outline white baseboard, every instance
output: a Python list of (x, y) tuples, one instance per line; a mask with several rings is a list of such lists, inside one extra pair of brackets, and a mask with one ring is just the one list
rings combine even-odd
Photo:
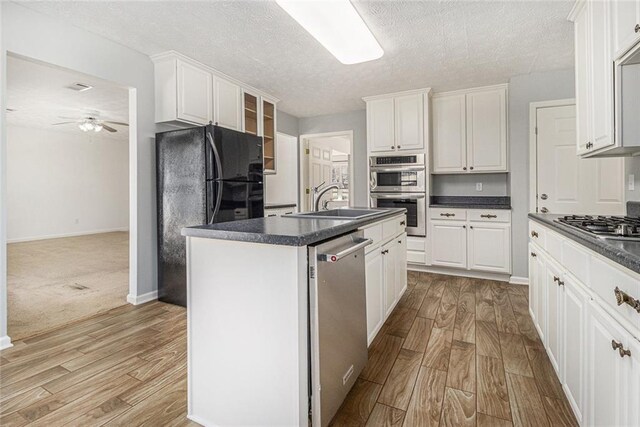
[(407, 269), (413, 271), (432, 273), (454, 276), (475, 278), (492, 280), (504, 282), (510, 282), (510, 274), (485, 272), (466, 270), (452, 268), (428, 266), (416, 264), (408, 264)]
[(137, 296), (129, 294), (127, 296), (127, 302), (128, 302), (133, 305), (139, 305), (153, 300), (157, 300), (158, 296), (158, 292), (156, 291), (151, 291), (153, 292), (148, 292), (148, 293)]
[(120, 227), (120, 228), (93, 230), (77, 232), (58, 234), (39, 236), (35, 236), (19, 238), (7, 239), (7, 243), (17, 243), (33, 241), (53, 239), (69, 237), (74, 237), (97, 234), (101, 234), (113, 232), (125, 232), (129, 231), (129, 227)]
[(528, 277), (516, 276), (511, 276), (509, 282), (510, 284), (523, 285), (527, 285), (529, 284), (529, 280)]
[(13, 345), (9, 336), (2, 336), (4, 337), (0, 337), (0, 350), (2, 350), (8, 348), (13, 347)]

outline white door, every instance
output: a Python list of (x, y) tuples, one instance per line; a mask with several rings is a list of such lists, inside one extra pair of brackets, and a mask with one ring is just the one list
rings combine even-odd
[(577, 136), (574, 142), (576, 145), (577, 154), (581, 154), (590, 150), (586, 146), (590, 141), (591, 124), (590, 115), (590, 72), (589, 68), (590, 60), (589, 27), (588, 7), (585, 6), (574, 22), (575, 56), (576, 104), (578, 121)]
[(561, 369), (562, 333), (562, 321), (563, 319), (561, 310), (563, 302), (563, 291), (562, 287), (564, 284), (560, 268), (552, 260), (548, 259), (546, 265), (546, 274), (544, 282), (547, 292), (547, 302), (546, 306), (547, 314), (547, 326), (546, 347), (551, 363), (560, 379), (564, 378)]
[(460, 268), (467, 268), (467, 233), (466, 226), (463, 222), (449, 221), (437, 221), (431, 221), (432, 265)]
[(177, 113), (177, 118), (183, 120), (198, 124), (206, 124), (213, 119), (213, 105), (212, 98), (213, 92), (212, 75), (208, 72), (193, 66), (178, 59), (177, 64), (177, 90), (178, 94)]
[(640, 1), (636, 0), (616, 0), (611, 2), (611, 22), (614, 59), (618, 57), (631, 47), (637, 40), (640, 36), (640, 31), (636, 31), (636, 27), (640, 22)]
[(395, 270), (395, 285), (396, 299), (399, 299), (405, 291), (407, 287), (407, 276), (406, 272), (407, 264), (407, 237), (406, 233), (404, 233), (397, 237), (396, 251), (395, 258), (396, 263)]
[(214, 121), (220, 126), (235, 130), (241, 130), (242, 126), (242, 91), (240, 87), (223, 79), (216, 77), (214, 87)]
[(538, 108), (536, 114), (537, 138), (537, 207), (537, 212), (560, 214), (603, 214), (612, 215), (624, 213), (624, 158), (581, 159), (575, 153), (576, 122), (574, 105), (554, 107)]
[(589, 14), (590, 22), (590, 35), (591, 55), (590, 59), (591, 83), (591, 106), (592, 110), (591, 117), (591, 141), (593, 145), (592, 150), (603, 148), (614, 144), (613, 131), (613, 63), (611, 49), (609, 22), (610, 2), (600, 1), (587, 2), (587, 6), (591, 9)]
[(392, 240), (384, 245), (382, 249), (384, 268), (384, 290), (385, 296), (384, 300), (385, 306), (385, 318), (391, 313), (397, 301), (396, 292), (396, 259), (398, 255), (398, 246), (395, 240)]
[(367, 102), (367, 123), (369, 148), (371, 152), (394, 151), (396, 147), (394, 129), (394, 98), (388, 98), (386, 99), (375, 100)]
[(510, 272), (510, 252), (511, 229), (508, 224), (490, 223), (474, 222), (469, 224), (468, 243), (468, 268), (474, 270), (506, 273)]
[(375, 337), (375, 335), (382, 325), (385, 317), (383, 309), (384, 293), (383, 295), (384, 271), (383, 258), (380, 247), (365, 255), (366, 271), (366, 300), (367, 322), (368, 344), (370, 344)]
[(467, 143), (467, 163), (468, 171), (483, 172), (498, 172), (507, 171), (506, 98), (506, 92), (504, 88), (466, 94), (466, 121)]
[(584, 395), (585, 391), (584, 382), (585, 349), (586, 341), (585, 330), (587, 297), (578, 282), (567, 274), (564, 278), (564, 296), (562, 302), (562, 335), (563, 343), (562, 354), (563, 378), (561, 378), (568, 399), (580, 424), (583, 425)]
[(433, 121), (433, 152), (434, 172), (446, 173), (466, 171), (466, 120), (465, 95), (458, 95), (437, 97), (433, 97), (432, 101)]
[(414, 94), (412, 95), (407, 95), (394, 98), (395, 120), (395, 136), (396, 148), (399, 150), (409, 150), (422, 149), (424, 146), (424, 94)]
[[(332, 165), (331, 148), (323, 146), (323, 144), (312, 141), (309, 141), (309, 165), (308, 169), (309, 173), (309, 188), (311, 189), (317, 187), (323, 183), (328, 184), (332, 183), (332, 178), (331, 171)], [(331, 198), (331, 191), (322, 197), (325, 200)], [(306, 210), (311, 210), (310, 202)], [(311, 193), (308, 201), (312, 200)]]

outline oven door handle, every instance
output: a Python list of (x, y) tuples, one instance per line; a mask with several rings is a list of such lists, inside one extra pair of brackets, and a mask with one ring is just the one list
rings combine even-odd
[(421, 199), (425, 198), (425, 194), (377, 194), (373, 193), (369, 196), (373, 199), (394, 199), (398, 200), (407, 199)]
[(372, 172), (397, 172), (420, 171), (425, 171), (425, 167), (423, 166), (412, 166), (390, 167), (378, 167), (374, 166), (372, 167), (371, 168)]

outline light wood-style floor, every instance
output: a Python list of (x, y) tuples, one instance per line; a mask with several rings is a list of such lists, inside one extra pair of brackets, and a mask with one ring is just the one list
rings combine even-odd
[[(334, 425), (354, 426), (363, 425), (447, 426), (576, 425), (571, 412), (527, 311), (527, 287), (501, 284), (497, 282), (410, 273), (409, 288), (370, 348), (369, 363), (333, 421)], [(186, 317), (184, 308), (156, 302), (138, 306), (127, 305), (42, 335), (16, 342), (14, 347), (0, 352), (0, 426), (141, 426), (176, 426), (197, 425), (186, 420)]]
[(565, 396), (528, 313), (528, 287), (490, 281), (410, 272), (408, 289), (370, 347), (368, 364), (332, 422), (333, 426), (513, 426), (577, 425)]

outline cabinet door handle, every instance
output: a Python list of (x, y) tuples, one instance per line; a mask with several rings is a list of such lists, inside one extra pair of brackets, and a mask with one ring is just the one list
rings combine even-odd
[(383, 250), (381, 253), (384, 255), (390, 252), (389, 251), (387, 248), (387, 250)]
[(489, 218), (487, 219), (493, 218), (497, 218), (497, 215), (491, 214), (481, 214), (480, 217), (483, 218)]
[(463, 225), (463, 229), (466, 229), (466, 225)]
[(473, 229), (473, 226), (469, 226), (470, 229)]
[(398, 145), (397, 148), (400, 149), (401, 147), (402, 146)]
[(558, 284), (558, 286), (564, 286), (565, 284), (565, 282), (564, 281), (560, 281), (559, 279)]
[(475, 168), (472, 166), (468, 169), (472, 170)]
[(535, 231), (531, 231), (531, 237), (538, 238), (539, 236), (539, 234)]
[(554, 276), (553, 280), (555, 281), (553, 282), (558, 282), (560, 281), (559, 277), (555, 276)]
[(406, 224), (406, 220), (405, 222), (404, 220), (400, 222), (401, 227), (402, 226), (405, 226)]
[(537, 254), (533, 252), (532, 251), (530, 255), (533, 257), (537, 257)]
[(626, 356), (631, 356), (631, 354), (630, 350), (626, 349), (624, 349), (623, 344), (612, 339), (611, 343), (613, 351), (614, 350), (618, 350), (619, 353), (621, 358), (625, 357)]
[(391, 146), (391, 148), (392, 150), (396, 148), (395, 146)]
[(452, 217), (456, 215), (452, 213), (440, 213), (440, 216), (448, 217)]
[(636, 24), (635, 29), (635, 33), (636, 33), (640, 32), (640, 24)]
[(640, 314), (640, 300), (635, 299), (620, 289), (616, 286), (614, 293), (616, 297), (616, 301), (618, 306), (623, 304), (627, 304), (633, 308)]
[(467, 169), (467, 167), (463, 167), (463, 170), (466, 171)]

